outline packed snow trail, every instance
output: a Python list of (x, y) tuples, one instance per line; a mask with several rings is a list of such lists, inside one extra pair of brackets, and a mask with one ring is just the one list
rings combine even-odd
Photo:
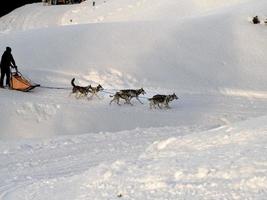
[[(178, 94), (180, 99), (170, 103), (171, 109), (167, 110), (154, 109), (150, 110), (148, 101), (144, 98), (140, 98), (144, 105), (142, 105), (133, 98), (132, 102), (135, 106), (125, 105), (119, 106), (116, 104), (108, 105), (112, 98), (109, 97), (110, 94), (100, 93), (101, 99), (95, 98), (88, 100), (86, 98), (77, 100), (74, 96), (69, 96), (71, 90), (53, 90), (42, 88), (36, 88), (32, 93), (25, 93), (1, 89), (1, 113), (9, 113), (8, 117), (4, 115), (0, 115), (0, 119), (2, 126), (1, 138), (15, 138), (19, 137), (24, 138), (47, 137), (61, 135), (65, 135), (104, 132), (109, 131), (114, 132), (138, 128), (161, 127), (168, 126), (172, 127), (181, 126), (194, 127), (195, 130), (203, 130), (220, 126), (225, 125), (230, 122), (234, 122), (253, 117), (265, 115), (267, 106), (266, 99), (251, 98), (249, 99), (237, 96), (231, 96), (199, 94)], [(154, 91), (147, 90), (146, 96), (152, 96)]]

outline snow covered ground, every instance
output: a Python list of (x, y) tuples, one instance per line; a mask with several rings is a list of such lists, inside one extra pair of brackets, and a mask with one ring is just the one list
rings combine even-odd
[(56, 138), (39, 141), (23, 141), (6, 144), (1, 141), (1, 199), (116, 199), (120, 196), (125, 199), (262, 199), (266, 197), (267, 184), (266, 172), (267, 174), (266, 149), (267, 135), (266, 117), (254, 119), (233, 125), (224, 126), (203, 132), (192, 132), (182, 127), (170, 128), (161, 128), (139, 129), (114, 133), (104, 133)]
[[(265, 199), (267, 194), (267, 114), (267, 81), (266, 76), (267, 24), (254, 25), (249, 21), (251, 17), (257, 15), (262, 19), (266, 18), (267, 4), (265, 0), (182, 0), (178, 1), (148, 0), (97, 0), (95, 8), (88, 0), (80, 4), (57, 6), (49, 6), (38, 3), (23, 6), (0, 19), (0, 50), (10, 45), (20, 71), (32, 80), (46, 87), (61, 87), (66, 89), (56, 90), (38, 88), (28, 93), (0, 89), (0, 199), (70, 199), (196, 199)], [(144, 105), (133, 99), (134, 106), (110, 104), (110, 95), (121, 88), (145, 88), (146, 94), (140, 98)], [(80, 85), (101, 84), (105, 89), (98, 98), (77, 100), (74, 96), (69, 96), (71, 89), (70, 81), (74, 76)], [(147, 98), (157, 94), (172, 94), (174, 91), (179, 99), (170, 103), (171, 110), (149, 109)]]

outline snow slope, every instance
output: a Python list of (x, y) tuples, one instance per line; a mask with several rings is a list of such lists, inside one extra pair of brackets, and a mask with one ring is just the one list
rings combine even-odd
[[(175, 126), (185, 124), (175, 118), (184, 118), (184, 112), (179, 112), (180, 108), (189, 109), (182, 104), (189, 101), (183, 98), (188, 94), (204, 94), (204, 98), (209, 102), (205, 95), (216, 94), (245, 96), (267, 98), (266, 91), (267, 83), (265, 75), (266, 58), (264, 54), (267, 44), (265, 39), (266, 29), (265, 25), (253, 26), (247, 19), (250, 13), (263, 13), (266, 3), (262, 1), (238, 2), (226, 7), (223, 3), (213, 4), (205, 12), (199, 8), (201, 14), (195, 10), (196, 3), (192, 0), (192, 15), (169, 19), (169, 13), (165, 9), (158, 15), (167, 17), (161, 19), (150, 17), (153, 13), (148, 5), (140, 9), (143, 14), (146, 10), (150, 20), (137, 21), (133, 20), (89, 24), (32, 29), (29, 21), (35, 26), (35, 19), (43, 23), (56, 23), (51, 18), (39, 16), (35, 17), (41, 10), (54, 19), (62, 17), (62, 10), (78, 7), (86, 9), (90, 1), (79, 5), (67, 6), (42, 6), (42, 4), (34, 4), (23, 7), (3, 18), (3, 23), (14, 15), (22, 19), (21, 14), (29, 19), (25, 22), (18, 20), (11, 23), (15, 30), (7, 33), (8, 28), (3, 31), (0, 38), (0, 47), (11, 46), (15, 57), (21, 71), (33, 80), (44, 86), (53, 86), (70, 87), (70, 81), (74, 76), (81, 85), (101, 83), (105, 89), (137, 88), (144, 87), (148, 93), (146, 98), (158, 93), (175, 93), (182, 98), (179, 102), (174, 102), (177, 112), (168, 119), (165, 113), (154, 119), (154, 113), (136, 111), (131, 108), (127, 114), (115, 114), (119, 122), (114, 124), (114, 113), (108, 111), (109, 93), (105, 95), (101, 110), (90, 106), (78, 108), (72, 104), (66, 108), (63, 104), (69, 103), (68, 91), (58, 95), (43, 89), (35, 91), (42, 96), (32, 103), (32, 97), (26, 96), (25, 103), (14, 101), (15, 106), (5, 108), (7, 114), (1, 115), (0, 119), (8, 124), (9, 121), (18, 121), (25, 124), (26, 130), (35, 130), (35, 126), (40, 131), (40, 135), (70, 134), (111, 130), (118, 131), (136, 127)], [(8, 126), (2, 135), (36, 135), (36, 131), (24, 131), (20, 127)], [(81, 123), (67, 123), (68, 127), (55, 125), (63, 121), (69, 122), (69, 116), (59, 111), (58, 107), (62, 108), (75, 119), (83, 119)], [(41, 122), (38, 118), (38, 112), (49, 112), (51, 107), (54, 114), (46, 120)], [(158, 6), (162, 4), (163, 8), (169, 4), (170, 9), (178, 8), (177, 13), (183, 8), (182, 3), (173, 8), (173, 3), (165, 3), (159, 0), (158, 3), (149, 5)], [(90, 12), (97, 12), (102, 6), (107, 7), (111, 3), (110, 10), (115, 8), (115, 1), (109, 1)], [(5, 105), (9, 104), (9, 98), (16, 94), (8, 92), (3, 99)], [(22, 110), (25, 110), (27, 118), (16, 114)], [(219, 123), (221, 116), (216, 116), (216, 125), (225, 123)], [(129, 1), (123, 1), (122, 5), (130, 5)], [(130, 117), (133, 111), (137, 117)], [(105, 124), (100, 120), (104, 116)], [(201, 121), (209, 120), (205, 116)], [(211, 10), (215, 4), (216, 11)], [(209, 110), (217, 110), (209, 106)], [(38, 111), (39, 107), (40, 102), (42, 109)], [(149, 106), (141, 107), (140, 111)], [(90, 113), (97, 113), (96, 117)], [(25, 25), (26, 29), (20, 27)], [(120, 123), (123, 118), (124, 123)]]
[[(0, 88), (0, 199), (115, 199), (119, 198), (130, 199), (264, 199), (266, 195), (266, 133), (267, 90), (266, 71), (267, 59), (265, 55), (267, 45), (266, 36), (267, 28), (265, 24), (254, 25), (249, 22), (251, 16), (259, 15), (262, 20), (266, 14), (267, 4), (265, 0), (254, 1), (250, 0), (182, 0), (178, 1), (146, 0), (99, 0), (94, 8), (91, 1), (86, 1), (80, 4), (61, 6), (47, 6), (40, 3), (23, 6), (0, 19), (0, 49), (4, 50), (6, 46), (11, 46), (20, 71), (32, 80), (44, 86), (65, 88), (60, 90), (37, 88), (28, 94)], [(133, 99), (134, 106), (122, 105), (109, 105), (110, 95), (119, 89), (144, 87), (147, 94), (140, 98), (144, 105)], [(71, 89), (70, 81), (74, 76), (78, 85), (101, 84), (105, 89), (98, 98), (77, 100), (73, 96), (69, 96)], [(169, 110), (150, 110), (146, 99), (158, 93), (169, 94), (174, 92), (179, 96), (179, 100), (172, 102)]]
[(1, 142), (0, 156), (1, 160), (1, 199), (14, 199), (18, 200), (37, 199), (63, 199), (67, 200), (76, 199), (116, 199), (120, 196), (124, 199), (265, 199), (267, 188), (266, 148), (267, 134), (266, 117), (263, 117), (202, 132), (193, 133), (188, 135), (187, 131), (179, 128), (143, 129), (137, 129), (133, 131), (126, 131), (115, 133), (106, 133), (76, 136), (36, 141), (23, 141), (6, 144)]
[(178, 18), (198, 15), (218, 8), (222, 8), (244, 2), (249, 1), (235, 0), (224, 1), (216, 0), (192, 0), (188, 1), (184, 0), (176, 1), (165, 1), (161, 0), (157, 1), (149, 0), (96, 0), (96, 6), (92, 7), (92, 1), (90, 0), (79, 4), (60, 6), (42, 6), (47, 4), (40, 3), (30, 4), (16, 10), (3, 18), (0, 28), (3, 32), (8, 31), (34, 29), (44, 27), (90, 23), (133, 21), (162, 20), (174, 20)]

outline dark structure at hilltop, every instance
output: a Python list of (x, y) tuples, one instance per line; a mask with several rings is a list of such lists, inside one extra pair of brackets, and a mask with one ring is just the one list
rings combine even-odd
[(7, 14), (13, 10), (26, 4), (34, 3), (39, 2), (47, 3), (51, 5), (63, 4), (67, 4), (80, 3), (85, 0), (9, 0), (4, 3), (6, 4), (1, 5), (0, 8), (0, 17), (1, 17)]
[(42, 2), (42, 0), (8, 0), (7, 2), (6, 0), (4, 4), (2, 1), (0, 8), (0, 17), (2, 17), (2, 16), (7, 14), (13, 10), (26, 4), (40, 2)]

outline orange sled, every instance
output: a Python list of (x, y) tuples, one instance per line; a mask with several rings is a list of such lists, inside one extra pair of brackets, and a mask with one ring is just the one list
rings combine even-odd
[(12, 72), (11, 74), (10, 81), (10, 85), (11, 89), (17, 90), (25, 92), (27, 92), (35, 88), (35, 87), (39, 87), (41, 85), (37, 84), (34, 84), (30, 82), (30, 81), (23, 77), (21, 73), (17, 71), (18, 72)]

